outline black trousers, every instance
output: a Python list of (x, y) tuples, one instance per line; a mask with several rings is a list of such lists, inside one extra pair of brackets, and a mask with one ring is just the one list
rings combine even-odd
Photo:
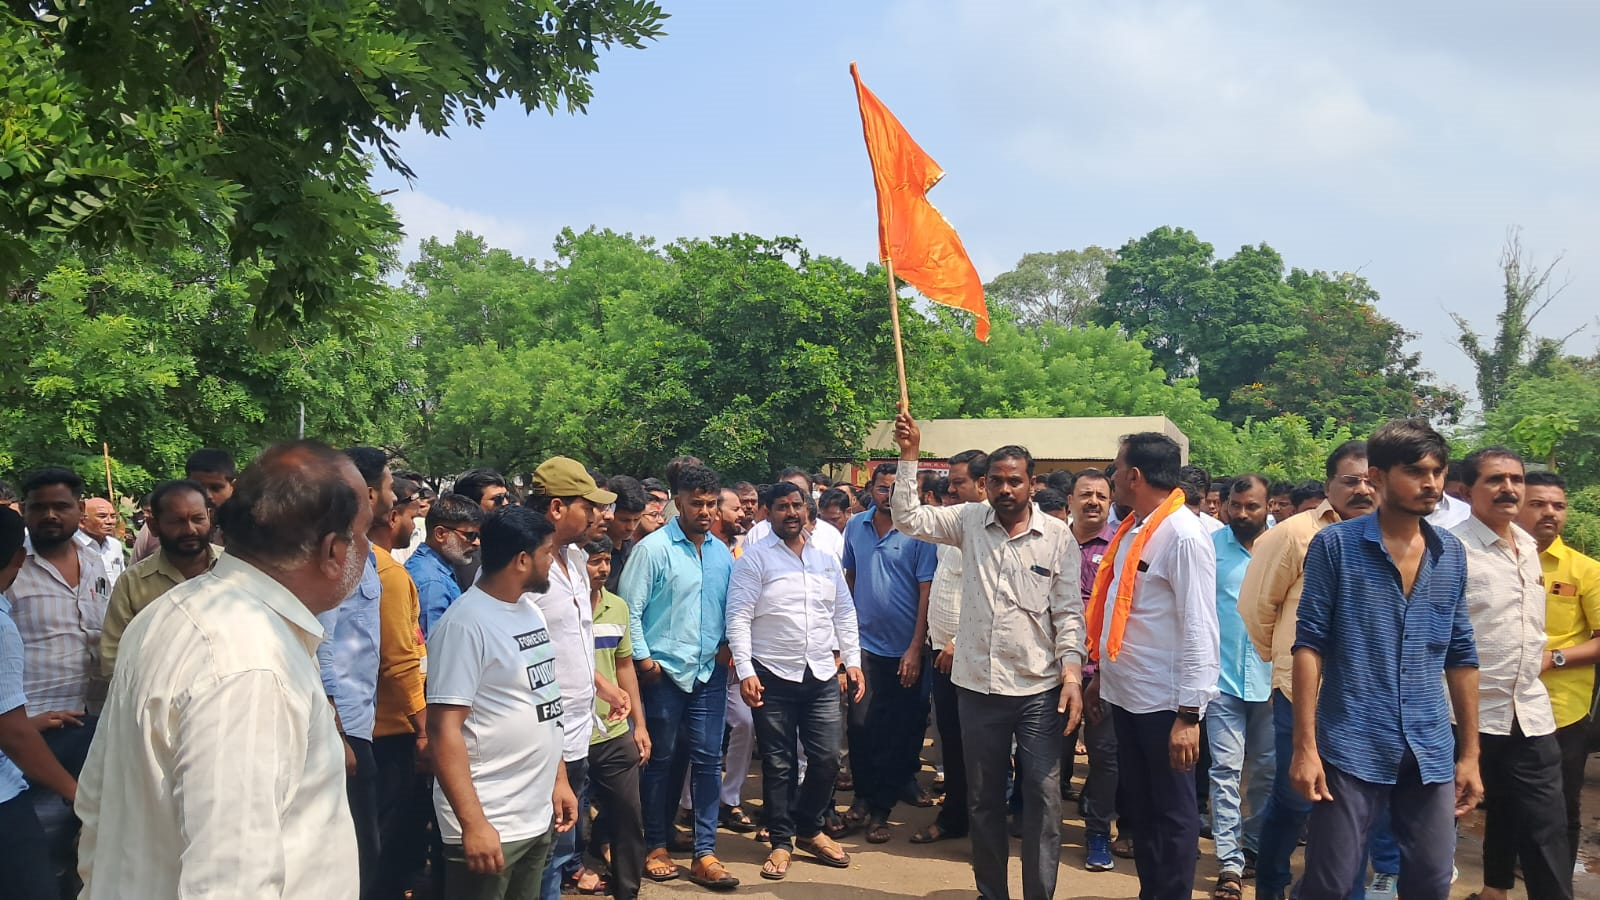
[(935, 823), (947, 834), (958, 836), (967, 834), (969, 826), (969, 813), (967, 801), (967, 782), (958, 697), (958, 692), (949, 675), (934, 668), (931, 675), (936, 727), (940, 736), (945, 776), (945, 797)]
[(375, 897), (378, 886), (378, 865), (380, 845), (377, 790), (377, 768), (372, 741), (346, 735), (346, 740), (356, 758), (356, 772), (347, 777), (347, 796), (356, 834), (362, 900)]
[(57, 900), (62, 894), (54, 872), (45, 833), (35, 812), (33, 801), (26, 792), (0, 804), (0, 856), (0, 896), (17, 900)]
[[(619, 900), (633, 900), (638, 896), (646, 853), (643, 826), (640, 786), (640, 756), (631, 731), (620, 736), (590, 746), (588, 761), (588, 792), (606, 819), (608, 839), (611, 847), (611, 884), (613, 896)], [(580, 809), (580, 814), (587, 818), (586, 809)], [(596, 846), (591, 834), (590, 847)]]
[(1169, 743), (1176, 714), (1172, 711), (1136, 714), (1107, 703), (1113, 717), (1116, 732), (1118, 771), (1116, 802), (1121, 832), (1134, 841), (1136, 867), (1140, 882), (1140, 900), (1188, 900), (1192, 895), (1201, 823), (1193, 772), (1174, 770), (1170, 764)]
[(426, 777), (416, 774), (416, 735), (408, 733), (374, 738), (372, 746), (375, 765), (376, 810), (378, 831), (379, 859), (375, 897), (379, 900), (404, 900), (406, 893), (423, 870), (428, 846), (428, 811), (431, 807), (431, 785)]
[(1554, 733), (1531, 738), (1522, 733), (1519, 722), (1513, 722), (1511, 735), (1480, 734), (1480, 768), (1485, 790), (1484, 885), (1509, 891), (1515, 885), (1514, 862), (1520, 859), (1529, 900), (1569, 900), (1572, 896), (1573, 857), (1568, 846), (1566, 808), (1561, 791), (1561, 750)]
[(1565, 804), (1569, 855), (1572, 863), (1568, 871), (1575, 869), (1578, 844), (1581, 830), (1581, 797), (1588, 754), (1588, 733), (1592, 725), (1588, 717), (1557, 730), (1557, 742), (1560, 749), (1563, 792)]
[(928, 667), (925, 660), (918, 681), (909, 688), (901, 686), (898, 671), (900, 659), (862, 652), (862, 663), (867, 689), (862, 701), (851, 704), (847, 731), (856, 796), (864, 802), (871, 816), (887, 818), (903, 790), (911, 784), (920, 766), (920, 753), (928, 719)]
[[(834, 677), (818, 678), (808, 670), (799, 681), (785, 681), (757, 662), (753, 665), (764, 688), (761, 706), (751, 711), (762, 764), (765, 822), (770, 832), (770, 843), (774, 848), (793, 849), (794, 839), (811, 840), (824, 830), (838, 772), (842, 732), (837, 681)], [(797, 744), (803, 746), (808, 766), (803, 781), (798, 774)]]

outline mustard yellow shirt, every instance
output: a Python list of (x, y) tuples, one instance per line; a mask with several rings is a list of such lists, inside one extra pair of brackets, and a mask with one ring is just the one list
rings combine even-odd
[[(1600, 629), (1600, 562), (1570, 548), (1558, 537), (1541, 555), (1541, 567), (1546, 590), (1546, 650), (1565, 649), (1587, 641)], [(1595, 665), (1546, 670), (1541, 676), (1548, 691), (1557, 726), (1564, 727), (1582, 720), (1589, 712), (1596, 673)]]

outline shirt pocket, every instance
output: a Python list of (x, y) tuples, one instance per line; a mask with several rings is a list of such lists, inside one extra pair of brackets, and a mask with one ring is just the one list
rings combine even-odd
[(1553, 638), (1586, 637), (1580, 628), (1580, 622), (1583, 616), (1577, 597), (1560, 597), (1550, 598), (1547, 593), (1546, 609), (1546, 633)]

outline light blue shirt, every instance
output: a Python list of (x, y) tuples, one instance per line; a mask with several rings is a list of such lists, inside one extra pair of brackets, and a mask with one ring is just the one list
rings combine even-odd
[(1272, 666), (1256, 653), (1238, 609), (1239, 591), (1252, 555), (1238, 540), (1229, 526), (1211, 533), (1216, 555), (1216, 600), (1220, 637), (1220, 672), (1218, 688), (1225, 693), (1248, 702), (1264, 702), (1270, 699)]
[(734, 561), (731, 551), (719, 539), (707, 534), (699, 552), (682, 530), (679, 519), (675, 517), (636, 544), (629, 556), (617, 591), (628, 604), (630, 616), (630, 638), (635, 659), (652, 659), (658, 662), (675, 685), (687, 692), (711, 677), (720, 645), (725, 641), (727, 592)]
[(434, 625), (461, 593), (453, 567), (427, 543), (422, 543), (408, 559), (405, 566), (417, 588), (419, 597), (419, 625), (425, 638), (431, 634)]
[(316, 617), (327, 635), (318, 648), (317, 655), (325, 691), (333, 700), (345, 735), (370, 741), (373, 733), (377, 682), (380, 662), (380, 607), (382, 591), (374, 557), (369, 553), (361, 578), (354, 592), (335, 608)]
[[(0, 714), (26, 706), (27, 700), (23, 687), (23, 643), (19, 632), (11, 617), (11, 603), (0, 594)], [(0, 803), (10, 801), (27, 789), (27, 782), (21, 770), (4, 754), (0, 752)]]

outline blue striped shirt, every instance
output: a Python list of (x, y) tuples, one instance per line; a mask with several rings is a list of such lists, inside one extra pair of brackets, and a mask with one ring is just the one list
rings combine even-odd
[(1307, 553), (1294, 649), (1309, 648), (1321, 655), (1323, 679), (1317, 703), (1317, 744), (1323, 761), (1354, 777), (1373, 784), (1394, 784), (1407, 750), (1415, 756), (1424, 784), (1450, 783), (1454, 778), (1454, 743), (1443, 675), (1445, 668), (1477, 667), (1478, 661), (1465, 599), (1466, 559), (1461, 541), (1449, 532), (1420, 523), (1426, 546), (1410, 598), (1403, 594), (1401, 576), (1381, 537), (1378, 513), (1327, 526), (1312, 539)]

